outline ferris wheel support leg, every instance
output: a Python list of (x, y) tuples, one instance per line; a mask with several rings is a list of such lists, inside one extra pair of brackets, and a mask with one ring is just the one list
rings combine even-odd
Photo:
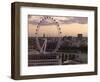
[(43, 49), (44, 53), (45, 55), (47, 43), (47, 39), (45, 39), (44, 50)]
[(44, 43), (40, 50), (40, 53), (43, 53)]
[(46, 38), (40, 51), (40, 53), (46, 54), (45, 53), (47, 44), (47, 40)]

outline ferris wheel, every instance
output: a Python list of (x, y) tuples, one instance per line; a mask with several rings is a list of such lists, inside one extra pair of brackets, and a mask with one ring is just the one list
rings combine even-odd
[(57, 29), (57, 33), (59, 37), (58, 38), (57, 44), (55, 48), (52, 52), (53, 53), (54, 53), (59, 49), (61, 42), (61, 36), (62, 34), (61, 29), (59, 23), (60, 22), (56, 22), (58, 21), (53, 18), (54, 17), (47, 16), (43, 16), (45, 17), (42, 17), (40, 21), (37, 25), (35, 32), (36, 42), (37, 47), (40, 53), (44, 53), (45, 54), (46, 53), (46, 49), (47, 43), (48, 41), (46, 37), (44, 38), (44, 42), (41, 47), (41, 44), (40, 46), (39, 37), (39, 30), (41, 26), (42, 22), (47, 21), (45, 20), (50, 20), (55, 24)]

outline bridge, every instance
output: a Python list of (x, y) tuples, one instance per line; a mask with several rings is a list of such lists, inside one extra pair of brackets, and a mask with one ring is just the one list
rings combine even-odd
[(76, 64), (81, 63), (81, 61), (77, 59), (81, 56), (80, 55), (79, 53), (63, 53), (65, 52), (51, 53), (52, 52), (48, 53), (50, 52), (43, 54), (33, 54), (29, 55), (28, 60), (28, 66), (37, 66), (50, 65), (61, 65), (72, 64)]

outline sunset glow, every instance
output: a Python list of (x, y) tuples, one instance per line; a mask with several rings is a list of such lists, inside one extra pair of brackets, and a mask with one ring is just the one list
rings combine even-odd
[[(77, 34), (83, 34), (83, 36), (87, 36), (88, 30), (87, 17), (54, 17), (52, 16), (54, 19), (58, 21), (61, 29), (62, 35), (63, 36), (77, 36)], [(57, 26), (58, 25), (54, 24), (55, 23), (51, 20), (46, 20), (42, 22), (40, 26), (40, 28), (38, 32), (38, 36), (42, 36), (44, 34), (48, 37), (58, 37), (58, 33)], [(30, 37), (34, 37), (35, 36), (35, 32), (37, 27), (37, 25), (43, 16), (28, 16), (28, 36)]]

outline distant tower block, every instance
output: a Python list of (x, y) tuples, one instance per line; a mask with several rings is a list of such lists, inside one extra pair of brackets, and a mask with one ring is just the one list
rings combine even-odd
[(81, 39), (83, 36), (83, 34), (78, 34), (77, 37)]
[(43, 34), (44, 39), (45, 38), (45, 34)]

